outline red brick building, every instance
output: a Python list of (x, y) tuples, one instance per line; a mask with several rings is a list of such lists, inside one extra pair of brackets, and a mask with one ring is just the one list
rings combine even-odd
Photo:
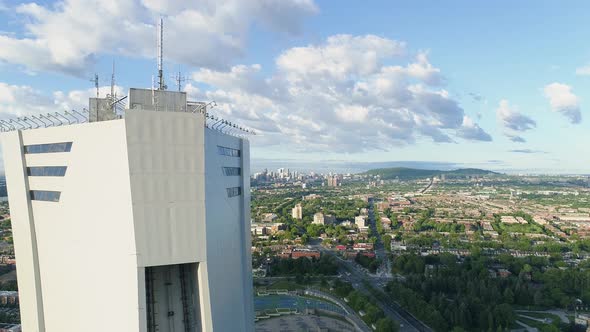
[(309, 259), (314, 258), (319, 259), (320, 257), (320, 253), (319, 251), (303, 249), (297, 249), (292, 251), (291, 256), (292, 259), (297, 259), (302, 257), (309, 258)]

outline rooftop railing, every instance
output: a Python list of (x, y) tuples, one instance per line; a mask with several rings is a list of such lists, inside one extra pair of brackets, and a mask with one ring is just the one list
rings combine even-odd
[[(0, 119), (0, 132), (7, 132), (11, 131), (55, 127), (89, 122), (90, 115), (88, 110), (84, 108), (81, 112), (75, 110), (59, 112), (40, 114), (26, 116), (9, 119)], [(207, 112), (207, 107), (215, 102), (207, 104), (203, 103), (189, 103), (187, 105), (187, 112), (202, 114), (205, 118), (205, 127), (218, 131), (224, 134), (231, 135), (236, 137), (245, 138), (249, 135), (256, 135), (255, 131), (219, 117)], [(121, 119), (121, 116), (116, 117)]]
[(32, 129), (53, 127), (66, 125), (77, 124), (88, 122), (88, 110), (84, 109), (85, 110), (81, 113), (75, 110), (42, 114), (39, 114), (0, 120), (0, 131), (3, 132), (18, 130), (25, 130)]
[(204, 114), (205, 118), (205, 125), (206, 127), (223, 133), (229, 135), (236, 136), (241, 138), (245, 138), (249, 135), (256, 135), (256, 132), (254, 130), (244, 127), (222, 118), (214, 115), (207, 111), (208, 106), (214, 107), (218, 105), (213, 101), (209, 103), (197, 102), (188, 102), (187, 105), (188, 112)]

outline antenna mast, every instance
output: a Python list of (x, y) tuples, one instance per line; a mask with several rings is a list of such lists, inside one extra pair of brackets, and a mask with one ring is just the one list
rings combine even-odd
[(114, 90), (115, 84), (115, 63), (113, 59), (112, 69), (111, 86), (111, 97), (114, 98), (115, 98)]
[(96, 90), (96, 98), (99, 98), (99, 78), (98, 74), (95, 73), (94, 78), (89, 81), (93, 82)]
[(158, 72), (159, 90), (164, 90), (167, 88), (164, 82), (163, 67), (163, 30), (164, 28), (163, 23), (163, 19), (164, 18), (160, 17), (159, 27), (158, 38), (158, 44), (157, 42), (158, 50)]
[(111, 99), (111, 104), (113, 113), (117, 112), (116, 111), (116, 101), (117, 99), (115, 93), (115, 61), (113, 60), (112, 68), (111, 87), (111, 91), (110, 95)]
[(178, 88), (178, 92), (181, 92), (182, 90), (182, 83), (188, 80), (187, 79), (187, 78), (183, 76), (182, 75), (181, 71), (179, 71), (177, 75), (173, 77)]

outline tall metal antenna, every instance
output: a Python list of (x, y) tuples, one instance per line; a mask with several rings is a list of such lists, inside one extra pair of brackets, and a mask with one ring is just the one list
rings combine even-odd
[(178, 92), (181, 92), (182, 90), (182, 83), (188, 80), (186, 77), (182, 76), (182, 74), (180, 70), (174, 77), (173, 77), (178, 88)]
[(111, 87), (111, 95), (110, 93), (111, 101), (111, 105), (113, 113), (115, 113), (116, 109), (115, 110), (116, 98), (117, 100), (115, 93), (115, 61), (113, 60), (112, 68)]
[(167, 88), (164, 82), (163, 67), (163, 29), (164, 31), (163, 19), (164, 18), (160, 17), (159, 27), (158, 38), (158, 44), (157, 42), (158, 50), (158, 74), (159, 86), (159, 90), (164, 90)]
[(99, 98), (99, 78), (98, 74), (95, 73), (94, 78), (89, 81), (93, 82), (96, 90), (96, 98)]

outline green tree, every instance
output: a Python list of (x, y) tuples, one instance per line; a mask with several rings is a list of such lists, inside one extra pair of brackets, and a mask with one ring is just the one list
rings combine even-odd
[(391, 249), (391, 240), (392, 240), (390, 235), (383, 235), (382, 238), (381, 237), (385, 249), (387, 250), (385, 251), (390, 251)]
[(540, 331), (543, 332), (557, 332), (561, 331), (560, 328), (554, 325), (545, 325), (541, 327)]
[(513, 304), (514, 302), (514, 295), (511, 289), (507, 287), (503, 293), (503, 297), (504, 301), (505, 302), (509, 304)]
[(309, 241), (309, 236), (307, 234), (303, 234), (301, 237), (302, 244), (307, 244)]
[(389, 318), (380, 318), (376, 323), (376, 332), (398, 332), (399, 330), (399, 323), (395, 322)]
[(365, 309), (366, 313), (365, 318), (364, 316), (365, 321), (372, 323), (376, 322), (384, 316), (383, 312), (377, 307), (376, 306), (371, 304), (367, 304)]
[(495, 323), (499, 326), (510, 326), (515, 321), (516, 317), (511, 306), (508, 304), (504, 303), (499, 305), (494, 309), (494, 313)]

